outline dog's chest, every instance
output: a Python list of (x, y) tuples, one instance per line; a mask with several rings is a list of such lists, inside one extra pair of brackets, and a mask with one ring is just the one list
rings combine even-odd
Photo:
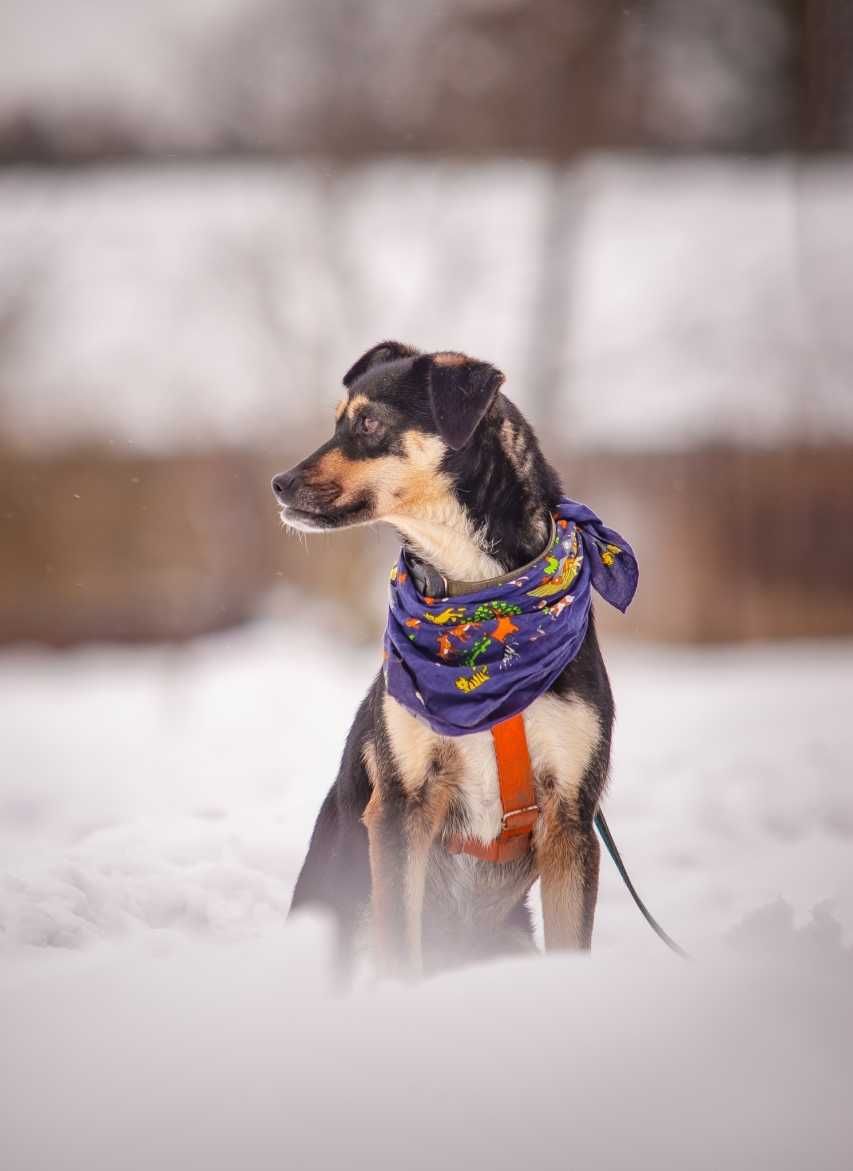
[(453, 747), (458, 755), (458, 773), (454, 780), (458, 790), (455, 804), (461, 809), (468, 834), (484, 842), (492, 841), (500, 832), (503, 811), (500, 796), (497, 764), (491, 734), (486, 732), (455, 738)]
[[(501, 832), (503, 812), (496, 759), (491, 732), (485, 732), (450, 738), (440, 736), (390, 698), (386, 696), (385, 713), (393, 752), (406, 788), (415, 793), (425, 784), (438, 780), (453, 787), (454, 806), (464, 820), (464, 832), (488, 844)], [(594, 709), (577, 698), (563, 699), (546, 694), (535, 701), (523, 714), (528, 747), (538, 792), (547, 787), (569, 803), (575, 801), (586, 770), (600, 738), (600, 721)]]

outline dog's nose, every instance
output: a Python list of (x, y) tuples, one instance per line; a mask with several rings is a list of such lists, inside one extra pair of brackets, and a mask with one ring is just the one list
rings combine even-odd
[(276, 475), (272, 480), (271, 485), (273, 493), (277, 500), (282, 503), (286, 503), (298, 484), (299, 477), (296, 469), (290, 469), (289, 471), (283, 472)]

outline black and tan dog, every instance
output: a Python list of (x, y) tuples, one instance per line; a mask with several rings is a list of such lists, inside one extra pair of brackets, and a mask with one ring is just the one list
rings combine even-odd
[[(532, 946), (532, 928), (525, 900), (532, 883), (540, 877), (546, 949), (589, 948), (598, 886), (599, 848), (592, 824), (608, 773), (614, 705), (592, 618), (582, 648), (551, 689), (524, 711), (524, 722), (540, 812), (531, 852), (503, 865), (446, 850), (445, 842), (458, 833), (490, 843), (499, 834), (502, 815), (494, 750), (489, 732), (443, 738), (390, 697), (380, 672), (360, 706), (347, 740), (339, 775), (323, 803), (293, 898), (292, 909), (322, 907), (336, 918), (342, 966), (351, 962), (363, 922), (372, 922), (385, 970), (410, 972)], [(500, 389), (505, 377), (491, 365), (454, 352), (424, 354), (395, 342), (384, 342), (367, 352), (346, 374), (333, 437), (294, 468), (273, 478), (273, 488), (287, 526), (311, 532), (386, 521), (397, 529), (413, 557), (453, 582), (477, 583), (522, 567), (542, 553), (562, 490), (556, 474), (544, 458), (531, 428)]]

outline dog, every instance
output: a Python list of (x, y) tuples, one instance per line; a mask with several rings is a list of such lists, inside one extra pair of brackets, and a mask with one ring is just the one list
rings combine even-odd
[[(591, 612), (580, 650), (550, 687), (525, 709), (523, 717), (539, 812), (530, 851), (502, 865), (445, 848), (455, 834), (490, 843), (501, 832), (502, 814), (495, 754), (489, 732), (443, 736), (392, 697), (380, 670), (360, 706), (346, 741), (338, 776), (324, 800), (293, 895), (291, 913), (314, 908), (330, 914), (336, 926), (337, 960), (343, 977), (351, 973), (369, 925), (381, 972), (406, 976), (535, 948), (526, 897), (539, 878), (545, 950), (590, 948), (599, 875), (599, 847), (593, 824), (608, 776), (614, 704)], [(384, 521), (397, 529), (412, 565), (449, 581), (476, 583), (510, 574), (541, 556), (562, 491), (559, 477), (544, 457), (531, 426), (501, 389), (506, 377), (492, 365), (457, 352), (424, 353), (392, 340), (370, 348), (345, 375), (332, 438), (300, 463), (273, 478), (272, 487), (285, 525), (302, 532), (323, 532)]]

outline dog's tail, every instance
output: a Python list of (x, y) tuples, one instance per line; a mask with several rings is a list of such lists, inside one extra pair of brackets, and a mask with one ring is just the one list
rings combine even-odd
[(668, 935), (648, 910), (633, 884), (611, 833), (603, 813), (600, 808), (596, 812), (594, 822), (600, 836), (636, 905), (647, 922), (660, 939), (676, 954), (683, 958), (689, 958), (687, 953)]

